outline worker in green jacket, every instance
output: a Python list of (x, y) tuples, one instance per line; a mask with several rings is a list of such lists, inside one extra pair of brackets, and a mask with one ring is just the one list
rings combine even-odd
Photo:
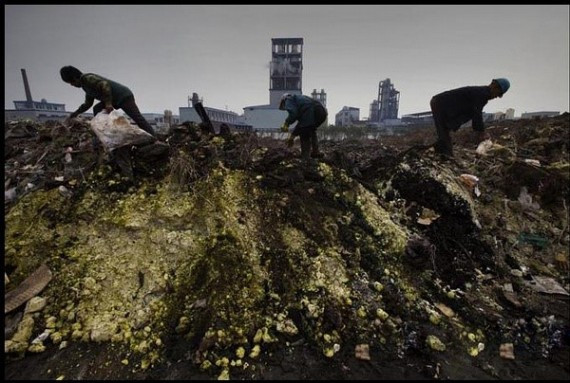
[(75, 87), (81, 88), (85, 91), (86, 95), (84, 103), (75, 111), (69, 117), (73, 118), (86, 111), (93, 105), (95, 98), (101, 101), (93, 107), (93, 114), (96, 115), (104, 109), (109, 113), (114, 109), (121, 109), (142, 129), (154, 136), (155, 134), (153, 129), (140, 112), (134, 98), (133, 94), (129, 88), (117, 82), (108, 79), (96, 74), (90, 73), (83, 73), (78, 69), (72, 66), (66, 66), (60, 69), (60, 74), (63, 81)]
[[(96, 74), (90, 73), (83, 73), (78, 69), (72, 66), (65, 66), (60, 69), (60, 74), (63, 81), (75, 87), (83, 89), (86, 94), (84, 103), (75, 111), (70, 114), (69, 118), (74, 118), (86, 111), (93, 105), (95, 99), (101, 100), (93, 108), (93, 114), (96, 115), (104, 109), (109, 113), (115, 109), (121, 109), (142, 129), (153, 136), (155, 136), (154, 130), (142, 115), (135, 101), (134, 96), (129, 88), (117, 82), (108, 79)], [(131, 157), (131, 152), (132, 148), (128, 146), (118, 148), (113, 151), (112, 158), (119, 167), (124, 175), (133, 180)], [(168, 151), (169, 146), (156, 140), (138, 152), (145, 151), (163, 153)]]
[(295, 95), (286, 93), (281, 97), (279, 109), (288, 111), (288, 116), (280, 130), (284, 132), (289, 132), (289, 126), (296, 121), (298, 121), (288, 140), (288, 146), (292, 146), (296, 136), (300, 136), (301, 144), (301, 155), (304, 160), (308, 160), (312, 157), (315, 158), (320, 156), (316, 131), (319, 126), (326, 120), (328, 113), (324, 106), (318, 101), (312, 98), (302, 95)]

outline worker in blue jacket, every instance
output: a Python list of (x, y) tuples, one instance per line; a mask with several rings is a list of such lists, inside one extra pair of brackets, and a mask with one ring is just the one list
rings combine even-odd
[(300, 136), (301, 146), (301, 155), (304, 160), (308, 160), (312, 157), (315, 158), (320, 156), (316, 130), (327, 118), (328, 113), (325, 107), (318, 101), (312, 98), (302, 95), (295, 95), (286, 93), (281, 97), (279, 109), (288, 111), (288, 116), (280, 130), (284, 132), (289, 132), (289, 126), (296, 121), (298, 121), (288, 140), (288, 146), (292, 146), (296, 136)]
[(436, 152), (444, 156), (453, 157), (452, 143), (450, 135), (450, 131), (457, 131), (462, 124), (472, 120), (472, 127), (478, 134), (478, 139), (481, 141), (486, 137), (482, 111), (488, 101), (497, 97), (502, 97), (505, 92), (509, 89), (510, 85), (509, 81), (504, 78), (498, 78), (492, 80), (491, 84), (487, 86), (469, 86), (446, 91), (436, 95), (432, 98), (430, 104), (436, 129), (438, 140), (435, 145)]

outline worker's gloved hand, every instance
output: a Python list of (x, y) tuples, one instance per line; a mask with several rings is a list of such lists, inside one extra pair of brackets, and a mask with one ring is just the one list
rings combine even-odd
[(287, 122), (286, 124), (285, 122), (281, 127), (281, 132), (287, 132), (289, 131), (288, 126)]
[(294, 136), (290, 136), (287, 141), (287, 145), (289, 148), (293, 146), (294, 144)]

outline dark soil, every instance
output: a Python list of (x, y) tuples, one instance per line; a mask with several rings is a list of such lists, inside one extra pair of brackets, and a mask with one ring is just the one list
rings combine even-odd
[[(264, 348), (259, 359), (247, 359), (248, 369), (231, 368), (231, 380), (367, 380), (384, 379), (570, 380), (570, 299), (566, 295), (537, 293), (527, 286), (534, 275), (550, 275), (568, 290), (568, 264), (553, 258), (561, 253), (568, 259), (568, 208), (570, 201), (567, 170), (549, 166), (568, 162), (569, 114), (541, 121), (505, 121), (487, 129), (494, 141), (512, 150), (516, 158), (500, 155), (478, 158), (468, 127), (452, 135), (456, 149), (456, 160), (442, 162), (426, 148), (408, 151), (411, 146), (432, 143), (433, 131), (417, 131), (401, 137), (389, 136), (377, 141), (321, 142), (324, 164), (344, 170), (349, 177), (371, 191), (392, 214), (392, 220), (414, 232), (400, 264), (405, 272), (419, 277), (413, 282), (426, 300), (443, 303), (488, 335), (476, 359), (467, 354), (465, 344), (455, 343), (442, 328), (436, 328), (404, 306), (401, 290), (382, 274), (383, 266), (373, 248), (354, 244), (356, 234), (374, 235), (364, 220), (355, 219), (351, 227), (339, 224), (338, 239), (347, 253), (359, 253), (359, 257), (345, 257), (367, 275), (385, 282), (383, 307), (404, 322), (397, 328), (403, 344), (370, 341), (370, 360), (358, 360), (353, 350), (361, 342), (355, 334), (333, 357), (325, 357), (321, 349), (311, 342), (303, 313), (292, 311), (291, 317), (301, 332), (296, 335)], [(204, 132), (191, 125), (181, 125), (169, 137), (171, 159), (180, 148), (186, 150), (175, 162), (161, 157), (134, 162), (135, 177), (159, 180), (176, 167), (179, 184), (189, 183), (206, 176), (212, 164), (223, 162), (226, 167), (264, 176), (260, 184), (268, 194), (280, 192), (291, 200), (287, 209), (265, 212), (263, 240), (272, 245), (272, 252), (261, 254), (261, 263), (272, 271), (270, 290), (284, 296), (291, 293), (291, 267), (280, 248), (282, 240), (272, 228), (276, 220), (285, 221), (308, 234), (309, 243), (320, 244), (332, 240), (318, 230), (324, 217), (334, 217), (340, 206), (315, 169), (290, 162), (299, 152), (285, 148), (283, 142), (246, 135), (227, 137), (222, 149), (207, 143)], [(17, 356), (5, 354), (5, 380), (75, 379), (80, 380), (214, 380), (220, 373), (216, 366), (204, 371), (194, 362), (211, 312), (203, 313), (203, 323), (193, 323), (192, 337), (181, 337), (175, 332), (176, 322), (168, 323), (161, 360), (146, 371), (140, 368), (142, 358), (119, 343), (71, 342), (66, 349), (47, 342), (45, 351)], [(66, 184), (71, 190), (87, 173), (106, 165), (100, 148), (92, 146), (92, 135), (82, 127), (43, 126), (31, 124), (13, 128), (5, 143), (5, 160), (11, 160), (6, 177), (22, 196), (28, 193), (26, 186), (30, 182), (45, 190)], [(478, 174), (482, 196), (476, 200), (479, 228), (470, 204), (450, 193), (437, 175)], [(323, 313), (322, 329), (356, 329), (356, 323), (345, 322), (333, 304)], [(523, 185), (540, 203), (540, 211), (522, 209), (517, 199)], [(448, 349), (440, 353), (425, 346), (426, 336), (436, 331)], [(422, 208), (429, 208), (442, 216), (429, 225), (417, 224)], [(466, 286), (477, 286), (460, 301), (446, 297), (441, 287), (467, 291)], [(212, 251), (232, 254), (233, 237), (224, 237)], [(515, 360), (500, 358), (498, 348), (505, 342), (513, 343)], [(75, 147), (73, 170), (62, 160), (67, 146)], [(119, 182), (109, 187), (109, 193), (126, 193), (132, 185)], [(527, 231), (546, 241), (547, 245), (522, 241)], [(45, 168), (31, 172), (23, 164), (45, 164)], [(529, 166), (523, 159), (541, 160), (542, 167)], [(267, 147), (261, 158), (254, 158), (255, 148)], [(215, 283), (230, 284), (235, 275), (229, 275)], [(66, 174), (66, 182), (53, 180), (57, 174)], [(307, 204), (313, 194), (319, 196), (319, 203)], [(509, 283), (514, 291), (509, 296), (502, 289)], [(514, 277), (511, 270), (522, 270), (522, 277)], [(9, 275), (16, 266), (5, 262)], [(6, 204), (6, 211), (17, 203), (16, 199)], [(309, 255), (318, 250), (316, 245), (307, 249)], [(17, 313), (5, 316), (6, 325)], [(501, 305), (489, 304), (488, 296)], [(502, 214), (506, 211), (515, 211), (511, 217)], [(427, 270), (433, 278), (424, 278)]]

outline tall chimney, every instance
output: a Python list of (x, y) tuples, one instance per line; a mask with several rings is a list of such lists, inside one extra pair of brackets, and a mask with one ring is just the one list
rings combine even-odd
[(31, 93), (25, 69), (21, 69), (23, 79), (24, 83), (25, 90), (27, 103), (29, 108), (32, 108), (33, 106), (33, 100), (31, 94)]

